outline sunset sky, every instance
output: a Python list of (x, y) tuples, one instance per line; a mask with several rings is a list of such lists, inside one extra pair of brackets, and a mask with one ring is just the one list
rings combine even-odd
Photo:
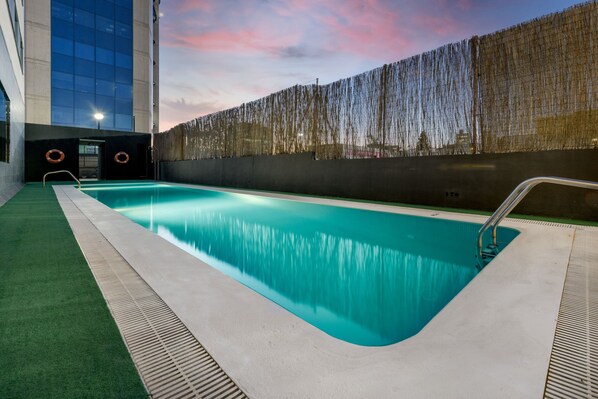
[(161, 3), (160, 41), (160, 131), (202, 115), (233, 107), (296, 84), (313, 84), (318, 77), (320, 84), (325, 84), (475, 35), (486, 34), (582, 2), (570, 0), (278, 0), (166, 0)]

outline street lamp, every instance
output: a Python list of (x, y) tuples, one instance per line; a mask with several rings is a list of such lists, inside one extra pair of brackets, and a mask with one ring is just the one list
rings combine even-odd
[(94, 118), (96, 119), (98, 124), (97, 127), (98, 131), (100, 128), (100, 121), (104, 118), (104, 114), (98, 112), (94, 114)]

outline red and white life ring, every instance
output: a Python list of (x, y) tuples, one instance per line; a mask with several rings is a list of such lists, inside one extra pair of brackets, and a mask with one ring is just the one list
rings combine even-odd
[[(65, 157), (65, 154), (61, 151), (57, 149), (52, 149), (48, 151), (45, 154), (47, 162), (54, 164), (55, 164), (59, 163), (63, 161)], [(60, 156), (57, 158), (53, 157), (54, 154), (58, 154)]]
[[(130, 158), (128, 154), (126, 152), (122, 151), (119, 151), (114, 157), (114, 161), (120, 164), (124, 164), (128, 163)], [(123, 156), (124, 156), (124, 158), (120, 158)]]

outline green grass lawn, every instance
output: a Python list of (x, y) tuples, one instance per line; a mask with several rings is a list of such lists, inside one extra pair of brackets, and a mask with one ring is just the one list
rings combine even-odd
[(40, 185), (27, 185), (0, 209), (0, 398), (145, 398), (147, 394), (116, 326), (51, 188), (42, 189)]

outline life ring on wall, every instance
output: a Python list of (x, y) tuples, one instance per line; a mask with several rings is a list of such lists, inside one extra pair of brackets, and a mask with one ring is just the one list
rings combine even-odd
[[(129, 156), (126, 152), (122, 151), (119, 151), (114, 157), (114, 161), (120, 164), (125, 164), (129, 162)], [(124, 156), (124, 159), (120, 157)]]
[[(49, 163), (55, 164), (59, 163), (63, 161), (65, 157), (65, 154), (61, 151), (57, 149), (52, 149), (48, 151), (45, 153), (46, 159)], [(54, 154), (58, 154), (60, 156), (57, 158), (53, 157)]]

